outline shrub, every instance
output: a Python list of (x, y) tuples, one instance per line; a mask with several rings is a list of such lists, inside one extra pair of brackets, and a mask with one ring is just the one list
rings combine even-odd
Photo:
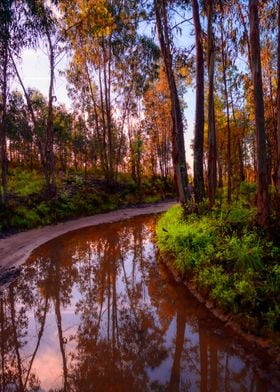
[(268, 241), (264, 234), (254, 224), (255, 209), (241, 202), (237, 202), (229, 208), (225, 208), (221, 210), (205, 211), (205, 215), (200, 215), (198, 211), (189, 208), (190, 213), (186, 215), (187, 209), (179, 206), (172, 207), (159, 221), (156, 230), (159, 249), (175, 256), (175, 266), (184, 274), (189, 273), (199, 289), (207, 296), (213, 300), (225, 310), (244, 315), (244, 322), (250, 321), (251, 325), (260, 325), (259, 330), (280, 329), (279, 308), (280, 276), (279, 256), (280, 248), (274, 241)]
[(229, 239), (228, 243), (228, 247), (225, 251), (225, 259), (234, 262), (234, 269), (240, 271), (245, 271), (249, 269), (256, 270), (263, 268), (262, 255), (262, 247), (260, 241), (257, 237), (256, 233), (248, 233), (239, 238), (234, 235)]
[(13, 169), (9, 178), (8, 184), (9, 186), (9, 192), (15, 193), (21, 196), (28, 196), (35, 193), (41, 193), (44, 187), (44, 180), (42, 176), (37, 171), (33, 170), (32, 172), (25, 170), (21, 168)]
[(21, 206), (17, 208), (11, 219), (10, 223), (12, 227), (27, 229), (31, 228), (39, 224), (40, 222), (40, 218), (36, 212), (35, 211)]

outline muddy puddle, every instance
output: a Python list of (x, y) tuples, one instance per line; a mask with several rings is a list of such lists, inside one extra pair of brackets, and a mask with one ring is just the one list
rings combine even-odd
[(69, 233), (47, 243), (36, 250), (22, 267), (21, 272), (0, 296), (0, 391), (80, 392), (103, 391), (133, 392), (156, 391), (250, 391), (254, 392), (279, 390), (276, 377), (265, 357), (245, 345), (221, 322), (215, 319), (186, 289), (181, 283), (175, 282), (166, 268), (157, 261), (156, 248), (153, 239), (153, 231), (157, 216), (136, 217), (123, 222), (97, 226)]

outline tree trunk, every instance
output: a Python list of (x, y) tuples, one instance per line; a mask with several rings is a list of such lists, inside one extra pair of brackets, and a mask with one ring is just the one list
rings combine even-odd
[(268, 226), (269, 216), (269, 206), (268, 183), (266, 157), (266, 137), (265, 133), (264, 110), (262, 78), (260, 54), (259, 18), (258, 13), (258, 0), (249, 0), (249, 11), (250, 33), (251, 62), (252, 66), (253, 87), (255, 116), (256, 134), (257, 160), (257, 220), (260, 225), (264, 227)]
[(184, 134), (182, 114), (178, 94), (177, 88), (173, 71), (172, 62), (171, 46), (170, 41), (166, 5), (166, 0), (155, 0), (155, 4), (156, 22), (161, 50), (164, 62), (166, 75), (167, 77), (171, 101), (171, 111), (173, 128), (172, 129), (172, 153), (175, 176), (179, 201), (183, 204), (191, 197), (188, 185), (188, 179), (185, 155)]
[(280, 1), (278, 1), (278, 35), (277, 62), (277, 165), (276, 182), (276, 186), (278, 195), (280, 196)]
[[(0, 140), (1, 144), (0, 148), (1, 148), (0, 152), (1, 160), (1, 183), (3, 190), (2, 202), (6, 207), (8, 200), (7, 177), (7, 162), (8, 164), (7, 155), (6, 127), (7, 103), (7, 92), (8, 86), (7, 88), (8, 68), (8, 43), (5, 41), (4, 48), (3, 68), (2, 75), (3, 80), (2, 83), (2, 89), (1, 93), (2, 97), (2, 107), (1, 109), (2, 113), (0, 127)], [(0, 194), (1, 197), (1, 191)]]
[(103, 75), (104, 89), (105, 105), (106, 123), (108, 151), (108, 176), (107, 180), (109, 185), (112, 185), (114, 181), (114, 164), (113, 137), (112, 130), (111, 95), (111, 49), (111, 42), (109, 42), (108, 47), (108, 53), (106, 53), (105, 39), (102, 40), (103, 58)]
[[(240, 137), (239, 135), (237, 142), (238, 146), (238, 150), (239, 170), (239, 176), (240, 182), (244, 182), (245, 180), (244, 166), (244, 162), (243, 141), (245, 133), (245, 128), (244, 124), (242, 128), (242, 133)], [(234, 108), (232, 90), (231, 93), (231, 98), (232, 112), (233, 120), (236, 128), (238, 126), (235, 114), (235, 110)]]
[(192, 0), (193, 16), (195, 32), (196, 48), (196, 106), (195, 119), (194, 142), (194, 162), (193, 166), (194, 172), (194, 187), (195, 201), (198, 202), (202, 201), (204, 196), (203, 160), (204, 136), (204, 62), (202, 38), (202, 31), (199, 16), (199, 6), (197, 0)]
[(224, 47), (225, 44), (226, 46), (226, 42), (224, 38), (224, 30), (223, 21), (222, 19), (221, 28), (221, 40), (222, 40), (221, 44), (222, 50), (221, 49), (222, 59), (222, 72), (224, 88), (224, 92), (226, 105), (227, 123), (227, 168), (228, 178), (227, 187), (228, 185), (227, 194), (227, 199), (228, 203), (231, 203), (231, 193), (232, 183), (231, 179), (232, 175), (232, 171), (231, 150), (231, 132), (230, 121), (229, 104), (229, 100), (227, 82), (226, 72), (227, 64), (227, 53)]
[(35, 111), (33, 109), (33, 105), (29, 95), (23, 83), (23, 81), (20, 75), (15, 62), (11, 53), (10, 51), (10, 57), (12, 61), (15, 72), (17, 76), (19, 82), (21, 86), (26, 100), (27, 106), (31, 119), (35, 133), (35, 138), (39, 151), (42, 170), (44, 176), (46, 188), (48, 188), (49, 178), (47, 167), (46, 158), (46, 149), (40, 138), (36, 133), (38, 128), (38, 124)]
[(50, 83), (49, 87), (48, 108), (47, 120), (46, 133), (46, 141), (45, 146), (46, 152), (45, 152), (47, 177), (46, 191), (48, 196), (54, 196), (56, 192), (55, 164), (54, 160), (53, 141), (53, 94), (54, 74), (54, 70), (55, 66), (54, 61), (54, 50), (53, 45), (50, 34), (47, 30), (47, 38), (49, 46), (50, 54), (49, 52), (50, 70)]
[(215, 197), (217, 185), (217, 157), (216, 136), (215, 123), (214, 100), (214, 80), (215, 58), (215, 50), (213, 40), (212, 24), (213, 16), (213, 1), (209, 0), (207, 7), (207, 14), (208, 20), (207, 31), (208, 39), (207, 52), (208, 80), (209, 85), (208, 98), (208, 189), (210, 208), (215, 204)]

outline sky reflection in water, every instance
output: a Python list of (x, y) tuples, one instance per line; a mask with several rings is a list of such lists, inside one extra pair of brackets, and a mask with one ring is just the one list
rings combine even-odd
[(85, 229), (62, 236), (38, 248), (24, 266), (21, 274), (0, 297), (0, 345), (1, 349), (0, 392), (14, 391), (14, 385), (20, 391), (49, 391), (81, 392), (102, 391), (140, 392), (147, 391), (276, 391), (266, 380), (260, 380), (259, 370), (263, 365), (258, 357), (249, 358), (244, 347), (232, 338), (230, 332), (193, 298), (181, 284), (174, 282), (165, 267), (157, 264), (155, 248), (152, 239), (156, 217), (139, 217), (127, 221)]

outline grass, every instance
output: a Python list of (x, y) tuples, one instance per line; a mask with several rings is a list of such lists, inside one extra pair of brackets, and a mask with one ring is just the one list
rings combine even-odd
[(175, 266), (186, 278), (190, 280), (205, 297), (209, 298), (226, 312), (238, 315), (243, 321), (243, 326), (258, 335), (268, 335), (273, 332), (280, 332), (280, 265), (280, 249), (279, 244), (265, 234), (255, 223), (256, 210), (243, 195), (240, 199), (229, 207), (225, 207), (210, 212), (202, 206), (191, 214), (189, 206), (184, 210), (180, 205), (173, 206), (160, 220), (156, 228), (158, 246), (162, 252), (175, 256), (174, 261)]
[(10, 170), (8, 185), (8, 189), (9, 193), (15, 194), (19, 196), (26, 197), (32, 194), (42, 192), (44, 185), (44, 180), (42, 176), (36, 170), (30, 171), (19, 168), (15, 168)]

